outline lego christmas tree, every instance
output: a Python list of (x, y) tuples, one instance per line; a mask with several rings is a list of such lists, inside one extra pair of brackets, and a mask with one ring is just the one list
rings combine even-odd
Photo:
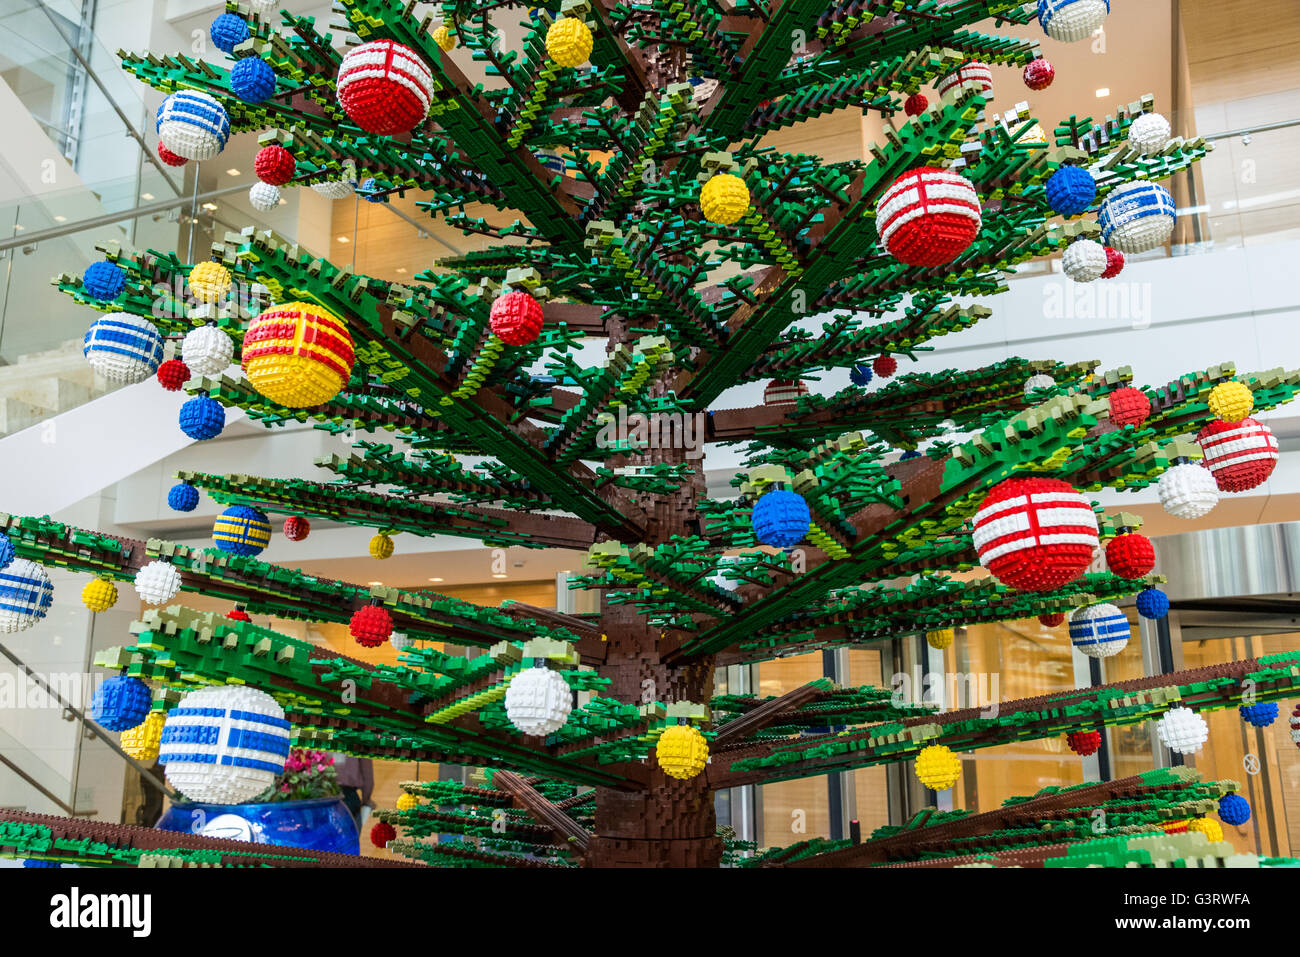
[[(682, 866), (886, 863), (1031, 847), (1036, 862), (1079, 858), (1072, 846), (1164, 831), (1160, 822), (1202, 815), (1233, 786), (1170, 776), (1044, 797), (985, 821), (937, 818), (853, 847), (818, 841), (760, 855), (715, 826), (714, 791), (920, 758), (927, 785), (952, 787), (956, 752), (1237, 705), (1245, 682), (1263, 702), (1296, 692), (1296, 655), (1001, 704), (994, 715), (897, 704), (885, 690), (817, 681), (776, 698), (713, 693), (716, 667), (854, 646), (981, 623), (1081, 611), (1079, 647), (1112, 650), (1104, 603), (1157, 586), (1134, 515), (1106, 515), (1081, 492), (1144, 488), (1177, 474), (1168, 505), (1186, 512), (1218, 495), (1190, 435), (1293, 399), (1300, 372), (1240, 374), (1224, 363), (1157, 387), (1134, 388), (1131, 369), (1009, 358), (978, 369), (893, 374), (934, 339), (985, 319), (1018, 263), (1060, 253), (1072, 281), (1101, 281), (1170, 237), (1174, 204), (1156, 184), (1202, 157), (1207, 143), (1172, 136), (1146, 96), (1099, 122), (1071, 115), (1046, 132), (1025, 108), (994, 116), (985, 109), (992, 82), (1051, 82), (1035, 34), (1086, 38), (1105, 15), (1102, 3), (902, 0), (566, 1), (525, 7), (482, 0), (428, 4), (343, 0), (330, 35), (306, 18), (230, 4), (220, 31), (230, 68), (180, 55), (121, 54), (126, 69), (170, 97), (158, 117), (164, 148), (194, 160), (238, 132), (261, 131), (263, 186), (315, 188), (326, 195), (415, 193), (430, 217), (491, 242), (400, 284), (355, 273), (254, 228), (216, 241), (209, 264), (187, 264), (171, 253), (103, 248), (121, 286), (59, 276), (59, 289), (100, 312), (148, 318), (162, 337), (215, 328), (221, 361), (172, 374), (194, 398), (187, 431), (209, 438), (228, 406), (269, 427), (293, 420), (357, 438), (348, 454), (321, 458), (322, 480), (180, 472), (179, 481), (229, 507), (213, 549), (120, 539), (31, 516), (6, 520), (19, 557), (124, 581), (177, 573), (125, 645), (99, 661), (149, 683), (162, 710), (203, 684), (257, 687), (282, 707), (294, 744), (373, 757), (483, 768), (472, 783), (410, 782), (405, 806), (378, 815), (399, 834), (387, 846), (417, 861), (470, 866)], [(584, 549), (589, 567), (572, 585), (598, 594), (599, 612), (573, 615), (511, 602), (496, 610), (429, 593), (326, 581), (256, 559), (272, 515), (347, 523), (389, 533), (461, 535), (491, 545)], [(406, 636), (400, 665), (372, 666), (249, 623), (168, 604), (178, 588), (224, 598), (277, 617), (350, 623), (359, 642)], [(768, 146), (766, 135), (839, 109), (879, 113), (885, 133), (861, 160), (833, 162)], [(1038, 540), (1026, 565), (987, 522), (1022, 499), (1034, 535), (1052, 519), (1034, 508), (1035, 494), (1068, 498), (1070, 541)], [(77, 835), (13, 817), (0, 848), (76, 859)], [(729, 444), (744, 457), (731, 497), (708, 495), (706, 447)], [(831, 395), (810, 393), (801, 378), (847, 368), (854, 384)], [(748, 382), (769, 382), (762, 406), (731, 408), (725, 391)], [(1114, 808), (1118, 832), (1087, 829), (1096, 806)], [(523, 41), (507, 50), (501, 27), (522, 18)], [(608, 342), (605, 361), (583, 359), (588, 340)], [(984, 563), (995, 578), (952, 577)], [(1124, 841), (1097, 853), (1122, 862)]]

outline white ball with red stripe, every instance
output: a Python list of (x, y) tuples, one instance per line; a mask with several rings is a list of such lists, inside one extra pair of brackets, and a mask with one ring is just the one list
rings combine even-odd
[(809, 387), (800, 380), (791, 380), (777, 379), (770, 382), (764, 390), (764, 402), (765, 406), (792, 407), (796, 406), (799, 398), (809, 393)]
[(907, 265), (933, 267), (951, 262), (975, 241), (981, 226), (981, 206), (978, 194), (970, 182), (955, 172), (931, 167), (920, 167), (902, 175), (883, 193), (876, 205), (876, 229), (882, 245), (888, 254)]
[(993, 93), (993, 78), (990, 66), (984, 63), (976, 61), (968, 61), (954, 71), (938, 79), (936, 83), (936, 89), (940, 96), (947, 96), (949, 92), (965, 84), (972, 84), (982, 93)]
[(1279, 453), (1279, 443), (1270, 428), (1252, 417), (1247, 417), (1238, 422), (1214, 421), (1203, 428), (1196, 438), (1204, 453), (1203, 465), (1210, 470), (1219, 489), (1226, 492), (1239, 492), (1255, 488), (1268, 479), (1277, 464)]
[(993, 489), (974, 518), (974, 543), (982, 565), (1004, 584), (1024, 591), (1051, 591), (1079, 578), (1087, 569), (1099, 544), (1098, 524), (1090, 502), (1066, 482), (1047, 478), (1007, 479)]
[(412, 49), (390, 40), (378, 40), (362, 44), (346, 54), (341, 63), (337, 81), (337, 99), (348, 116), (364, 130), (372, 134), (390, 136), (409, 132), (424, 120), (428, 113), (433, 89), (432, 72)]
[(1300, 748), (1300, 706), (1297, 706), (1290, 717), (1291, 740)]

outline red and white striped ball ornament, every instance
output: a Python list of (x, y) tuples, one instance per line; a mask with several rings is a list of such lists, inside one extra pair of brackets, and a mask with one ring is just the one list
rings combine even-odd
[(1300, 705), (1293, 710), (1290, 720), (1290, 733), (1291, 739), (1300, 749)]
[(392, 136), (409, 132), (422, 122), (428, 114), (433, 88), (432, 72), (413, 50), (391, 40), (377, 40), (362, 44), (344, 55), (336, 81), (338, 102), (350, 118), (365, 131), (377, 135)]
[(990, 66), (984, 63), (976, 61), (967, 61), (956, 70), (936, 80), (936, 90), (941, 97), (946, 95), (951, 91), (964, 84), (974, 84), (981, 93), (993, 93), (993, 78)]
[(1029, 62), (1025, 67), (1023, 73), (1023, 79), (1026, 86), (1031, 90), (1040, 91), (1050, 86), (1054, 79), (1055, 71), (1051, 64), (1046, 60), (1040, 57)]
[(974, 543), (982, 565), (1004, 584), (1023, 591), (1051, 591), (1079, 578), (1088, 568), (1099, 545), (1098, 525), (1090, 502), (1066, 482), (1046, 477), (1004, 480), (992, 489), (974, 519)]
[(1170, 467), (1160, 478), (1157, 485), (1157, 491), (1163, 507), (1167, 513), (1183, 519), (1196, 519), (1208, 514), (1219, 502), (1219, 493), (1214, 477), (1201, 465), (1184, 462)]
[(932, 167), (920, 167), (898, 177), (879, 199), (876, 208), (876, 228), (885, 251), (898, 261), (911, 266), (932, 267), (951, 262), (974, 242), (982, 225), (980, 199), (972, 184), (959, 174)]
[(774, 407), (795, 407), (800, 397), (809, 393), (809, 388), (802, 380), (788, 379), (774, 379), (764, 389), (764, 405)]
[(1269, 478), (1277, 463), (1279, 455), (1278, 441), (1270, 429), (1257, 420), (1249, 416), (1238, 422), (1214, 421), (1203, 428), (1196, 438), (1204, 453), (1203, 466), (1209, 469), (1219, 489), (1226, 492), (1239, 492), (1256, 488)]

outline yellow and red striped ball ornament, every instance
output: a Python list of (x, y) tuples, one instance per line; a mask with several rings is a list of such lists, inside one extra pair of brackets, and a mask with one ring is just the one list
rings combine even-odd
[(293, 302), (271, 307), (251, 322), (243, 338), (242, 367), (250, 382), (259, 394), (276, 403), (292, 408), (311, 408), (328, 401), (342, 389), (350, 377), (354, 360), (354, 346), (344, 321), (317, 305), (303, 302)]

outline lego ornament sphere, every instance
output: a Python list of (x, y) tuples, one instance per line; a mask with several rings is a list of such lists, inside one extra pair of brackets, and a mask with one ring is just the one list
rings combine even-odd
[(390, 536), (383, 534), (377, 534), (370, 539), (368, 546), (368, 550), (371, 557), (381, 561), (390, 558), (394, 552), (395, 546), (393, 540)]
[(397, 797), (395, 804), (395, 808), (400, 812), (404, 812), (417, 809), (420, 804), (419, 799), (415, 796), (406, 792), (404, 792)]
[(1170, 606), (1168, 598), (1162, 590), (1152, 587), (1145, 589), (1136, 596), (1135, 602), (1136, 610), (1141, 617), (1151, 620), (1162, 618), (1168, 613)]
[(216, 400), (208, 396), (200, 395), (191, 398), (182, 405), (179, 415), (180, 428), (190, 438), (201, 441), (215, 438), (223, 431), (225, 423), (225, 408)]
[(156, 143), (156, 152), (159, 159), (166, 165), (172, 167), (180, 167), (185, 165), (188, 160), (184, 157), (176, 154), (166, 148), (162, 142)]
[(335, 200), (346, 198), (354, 195), (354, 187), (351, 182), (344, 180), (337, 180), (312, 184), (311, 189), (326, 199)]
[(210, 37), (214, 45), (223, 52), (228, 54), (232, 53), (235, 46), (249, 39), (250, 33), (247, 23), (239, 16), (229, 13), (224, 13), (213, 20), (209, 30)]
[(1209, 411), (1222, 422), (1229, 423), (1240, 422), (1250, 414), (1254, 407), (1253, 392), (1246, 384), (1235, 381), (1226, 381), (1218, 384), (1211, 389), (1207, 403)]
[(1221, 821), (1232, 826), (1239, 826), (1245, 824), (1249, 819), (1251, 813), (1249, 803), (1243, 798), (1236, 794), (1227, 794), (1220, 798), (1218, 812)]
[(1086, 211), (1096, 197), (1097, 188), (1095, 180), (1088, 170), (1077, 166), (1062, 166), (1049, 178), (1045, 186), (1046, 199), (1053, 210), (1062, 215), (1069, 216), (1077, 215)]
[(270, 144), (260, 149), (255, 157), (254, 164), (255, 173), (261, 181), (276, 186), (285, 185), (293, 179), (296, 165), (293, 154), (279, 144)]
[(222, 105), (213, 97), (205, 93), (191, 90), (182, 90), (168, 96), (159, 107), (156, 116), (156, 131), (163, 146), (172, 153), (186, 160), (206, 161), (216, 157), (224, 148), (230, 136), (230, 121)]
[(925, 787), (934, 791), (940, 791), (952, 788), (960, 778), (961, 764), (959, 757), (945, 745), (931, 745), (924, 748), (917, 757), (915, 763), (916, 776)]
[(974, 519), (974, 543), (982, 565), (1004, 584), (1023, 591), (1051, 591), (1079, 578), (1090, 565), (1099, 541), (1096, 517), (1088, 500), (1066, 482), (1048, 478), (1007, 479), (991, 490)]
[(0, 633), (15, 633), (33, 626), (45, 617), (52, 604), (53, 586), (43, 567), (29, 560), (16, 558), (0, 571)]
[[(802, 380), (794, 379), (774, 379), (764, 388), (763, 401), (765, 406), (774, 407), (792, 408), (796, 407), (800, 397), (809, 394), (809, 388)], [(873, 374), (868, 367), (855, 367), (855, 371), (860, 368), (865, 370), (865, 381), (853, 380), (860, 385), (864, 385), (870, 382)], [(861, 372), (858, 378), (864, 378)], [(851, 378), (855, 374), (851, 372)]]
[(1244, 721), (1254, 727), (1260, 728), (1271, 726), (1279, 715), (1279, 707), (1276, 701), (1239, 706), (1239, 713)]
[(1054, 68), (1046, 59), (1036, 58), (1026, 65), (1023, 72), (1023, 79), (1026, 87), (1037, 92), (1048, 88), (1053, 82), (1055, 73)]
[(1167, 513), (1183, 519), (1196, 519), (1208, 514), (1218, 503), (1220, 495), (1215, 479), (1205, 468), (1198, 464), (1182, 463), (1169, 468), (1160, 478), (1157, 485), (1157, 491), (1162, 505)]
[(437, 28), (432, 35), (435, 42), (443, 52), (449, 52), (456, 47), (456, 39), (448, 26), (444, 25)]
[(593, 48), (594, 39), (591, 31), (581, 19), (569, 15), (556, 20), (547, 30), (545, 44), (548, 56), (560, 67), (575, 68), (587, 63)]
[(233, 279), (229, 270), (218, 262), (204, 261), (193, 266), (187, 277), (187, 282), (190, 293), (201, 302), (213, 304), (218, 303), (225, 299), (231, 288)]
[(220, 550), (237, 555), (256, 556), (270, 543), (271, 525), (265, 514), (253, 507), (238, 505), (226, 509), (215, 518), (213, 529), (213, 541)]
[(1221, 825), (1217, 822), (1208, 818), (1195, 818), (1188, 822), (1187, 832), (1204, 834), (1209, 842), (1216, 843), (1223, 840), (1223, 833)]
[(1115, 425), (1141, 427), (1149, 416), (1151, 410), (1150, 401), (1143, 391), (1130, 387), (1122, 387), (1109, 394), (1107, 398), (1109, 407), (1109, 417)]
[(88, 266), (83, 275), (81, 283), (82, 289), (89, 295), (102, 302), (114, 300), (121, 294), (125, 287), (126, 276), (121, 268), (114, 263), (106, 261), (98, 261)]
[(872, 366), (873, 372), (877, 375), (883, 378), (887, 378), (893, 375), (897, 371), (898, 361), (892, 356), (880, 356), (873, 361)]
[(1067, 744), (1073, 752), (1081, 756), (1088, 756), (1094, 754), (1099, 750), (1101, 742), (1101, 733), (1095, 730), (1071, 732), (1067, 734)]
[(237, 606), (226, 612), (224, 616), (228, 619), (234, 621), (247, 623), (252, 621), (251, 616), (244, 610), (243, 606)]
[[(874, 376), (871, 366), (864, 363), (862, 364), (855, 364), (850, 371), (850, 379), (853, 384), (862, 387), (869, 385)], [(765, 404), (774, 404), (765, 401)]]
[(1070, 615), (1069, 632), (1072, 644), (1088, 657), (1100, 659), (1110, 657), (1120, 652), (1127, 645), (1130, 635), (1130, 627), (1127, 617), (1114, 604), (1102, 603), (1079, 608)]
[(223, 804), (244, 804), (267, 788), (283, 770), (290, 746), (290, 727), (283, 710), (270, 695), (249, 686), (205, 687), (187, 694), (167, 715), (161, 739), (159, 761), (165, 768), (168, 782), (190, 800), (200, 803)]
[(89, 610), (96, 613), (108, 610), (114, 606), (118, 597), (118, 592), (113, 582), (100, 578), (96, 578), (86, 584), (81, 593), (81, 599), (84, 606)]
[(1193, 754), (1199, 751), (1208, 738), (1209, 732), (1205, 720), (1193, 710), (1181, 706), (1170, 709), (1156, 724), (1157, 734), (1161, 742), (1172, 751), (1183, 754)]
[(705, 219), (709, 222), (719, 225), (733, 225), (743, 217), (750, 207), (751, 199), (749, 188), (742, 178), (730, 173), (717, 173), (710, 177), (700, 190), (700, 207)]
[(11, 541), (7, 535), (0, 534), (0, 569), (6, 568), (12, 563), (16, 556), (16, 551)]
[(1242, 492), (1258, 487), (1270, 477), (1279, 459), (1279, 445), (1276, 437), (1266, 425), (1249, 416), (1238, 422), (1214, 421), (1205, 426), (1197, 436), (1197, 441), (1204, 453), (1203, 467), (1208, 469), (1220, 491), (1227, 492)]
[(910, 95), (904, 102), (904, 113), (908, 116), (914, 117), (918, 116), (926, 110), (929, 104), (928, 98), (923, 94), (918, 92)]
[(675, 725), (667, 728), (660, 736), (655, 747), (656, 763), (666, 775), (681, 780), (688, 780), (703, 772), (708, 762), (709, 750), (707, 741), (699, 730), (689, 725)]
[(953, 645), (955, 638), (955, 631), (951, 628), (947, 628), (926, 632), (926, 638), (927, 644), (932, 648), (939, 650), (945, 649)]
[(247, 56), (239, 59), (231, 69), (230, 76), (231, 89), (239, 99), (247, 103), (254, 104), (262, 103), (275, 92), (276, 76), (272, 67), (258, 56)]
[(165, 723), (166, 713), (161, 711), (151, 711), (140, 724), (121, 732), (120, 745), (123, 751), (129, 756), (144, 763), (150, 763), (158, 757), (162, 733)]
[(163, 355), (163, 339), (156, 327), (146, 319), (126, 313), (116, 312), (103, 315), (95, 320), (85, 334), (83, 341), (83, 355), (92, 369), (111, 383), (134, 384), (149, 378), (155, 373), (161, 363)]
[(1136, 254), (1162, 246), (1170, 239), (1176, 222), (1176, 209), (1173, 197), (1163, 186), (1147, 181), (1135, 181), (1120, 185), (1111, 192), (1102, 203), (1098, 216), (1098, 224), (1101, 228), (1103, 242), (1125, 254)]
[(153, 695), (147, 684), (132, 676), (118, 675), (105, 680), (96, 691), (92, 700), (92, 718), (108, 731), (123, 731), (138, 726), (149, 714)]
[(1055, 613), (1048, 613), (1040, 614), (1037, 619), (1042, 626), (1050, 628), (1058, 627), (1065, 622), (1065, 614), (1057, 612)]
[(180, 591), (182, 580), (179, 570), (167, 562), (155, 560), (142, 567), (137, 573), (134, 579), (134, 587), (140, 599), (149, 605), (161, 605), (175, 597)]
[(1155, 560), (1154, 548), (1148, 536), (1136, 533), (1127, 533), (1116, 536), (1107, 543), (1105, 554), (1107, 565), (1113, 573), (1121, 577), (1131, 579), (1139, 578), (1149, 573), (1154, 568)]
[(395, 839), (397, 835), (396, 829), (390, 823), (380, 820), (371, 829), (369, 836), (372, 844), (376, 847), (381, 848), (385, 848), (391, 840)]
[(283, 522), (283, 532), (286, 538), (292, 541), (301, 541), (306, 539), (310, 532), (310, 523), (308, 519), (298, 516), (291, 516)]
[(1056, 383), (1053, 377), (1043, 374), (1036, 374), (1027, 379), (1024, 386), (1024, 392), (1027, 397), (1035, 391), (1054, 387)]
[(544, 667), (532, 667), (522, 670), (512, 677), (505, 696), (506, 715), (514, 727), (524, 734), (536, 736), (548, 735), (564, 726), (572, 709), (572, 691), (560, 673)]
[(752, 525), (755, 536), (760, 543), (779, 548), (790, 548), (800, 543), (808, 533), (811, 523), (811, 515), (806, 501), (797, 493), (783, 489), (774, 489), (763, 494), (754, 505), (752, 513)]
[(349, 626), (351, 635), (361, 646), (369, 648), (378, 647), (388, 640), (393, 631), (393, 621), (388, 611), (377, 605), (367, 605), (358, 609), (351, 617)]
[(977, 61), (967, 61), (955, 70), (939, 78), (935, 84), (936, 91), (941, 97), (946, 96), (953, 90), (968, 84), (973, 86), (981, 93), (992, 94), (993, 88), (992, 70), (987, 64)]
[(194, 510), (199, 501), (199, 493), (196, 487), (188, 483), (182, 482), (173, 486), (168, 493), (168, 506), (174, 510), (182, 512), (189, 512)]
[(1096, 241), (1085, 239), (1077, 239), (1068, 246), (1062, 256), (1062, 270), (1073, 282), (1086, 283), (1099, 279), (1106, 269), (1107, 259), (1104, 248)]
[(423, 122), (428, 113), (433, 87), (432, 73), (414, 50), (390, 40), (377, 40), (359, 45), (344, 56), (338, 73), (337, 86), (338, 102), (350, 118), (362, 129), (375, 135), (390, 136), (408, 133)]
[(959, 174), (931, 167), (920, 167), (898, 177), (881, 196), (876, 206), (876, 226), (882, 247), (891, 256), (904, 264), (922, 267), (934, 267), (952, 262), (973, 243), (979, 233), (982, 221), (980, 199), (972, 184)]
[(244, 370), (255, 391), (272, 401), (291, 408), (310, 408), (329, 401), (342, 389), (350, 377), (354, 360), (353, 341), (343, 320), (311, 303), (293, 302), (271, 307), (252, 321), (244, 335), (242, 361)]
[(520, 290), (515, 290), (498, 297), (492, 304), (489, 319), (492, 333), (506, 345), (519, 346), (526, 345), (536, 340), (543, 326), (544, 317), (541, 305), (530, 293)]
[(268, 212), (279, 205), (281, 197), (280, 190), (275, 186), (268, 183), (259, 181), (251, 186), (249, 190), (249, 201), (253, 208), (262, 212)]
[(183, 363), (191, 375), (210, 376), (218, 375), (229, 367), (234, 355), (234, 343), (230, 336), (214, 324), (207, 324), (191, 330), (183, 339), (181, 350)]
[(1125, 264), (1125, 259), (1123, 254), (1114, 248), (1108, 246), (1104, 247), (1107, 264), (1105, 270), (1101, 273), (1101, 278), (1108, 279), (1113, 278), (1121, 273)]
[(167, 391), (179, 391), (191, 377), (190, 370), (181, 359), (170, 359), (163, 362), (157, 370), (156, 377), (161, 387)]
[(1170, 123), (1164, 116), (1156, 113), (1146, 113), (1134, 119), (1129, 128), (1127, 141), (1129, 146), (1142, 155), (1152, 155), (1163, 151), (1168, 144), (1172, 134)]
[(1040, 25), (1046, 34), (1053, 39), (1063, 42), (1075, 42), (1085, 39), (1102, 27), (1110, 8), (1110, 0), (1038, 0), (1037, 13)]

